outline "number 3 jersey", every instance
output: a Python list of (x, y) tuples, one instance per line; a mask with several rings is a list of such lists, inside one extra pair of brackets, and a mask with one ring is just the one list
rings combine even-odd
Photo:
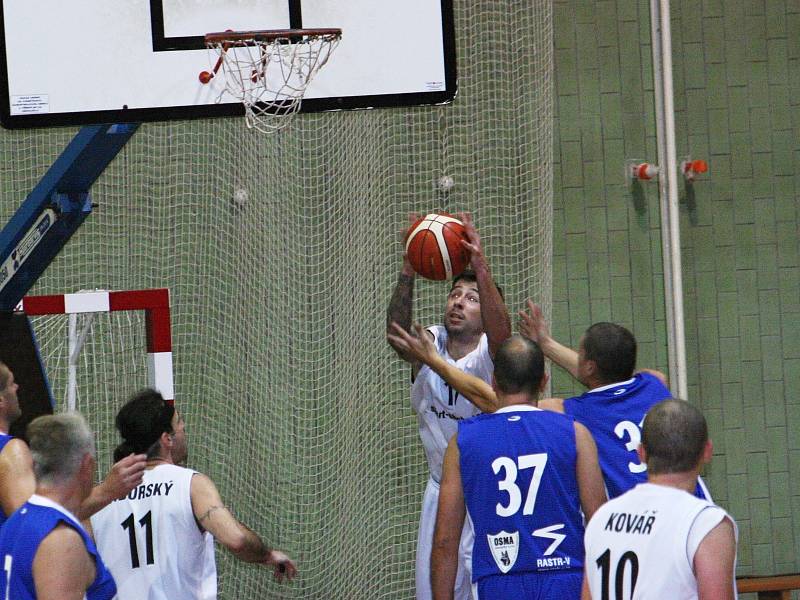
[(461, 423), (458, 432), (461, 478), (465, 501), (475, 534), (473, 550), (473, 581), (478, 582), (481, 578), (508, 573), (580, 572), (583, 566), (583, 525), (576, 475), (577, 453), (573, 418), (525, 405), (516, 405), (501, 409), (492, 414), (483, 414)]
[(117, 583), (118, 600), (209, 600), (216, 598), (216, 571), (212, 536), (200, 529), (193, 512), (190, 495), (191, 480), (196, 471), (169, 464), (164, 464), (145, 471), (142, 483), (123, 498), (114, 501), (91, 518), (97, 547)]
[(725, 518), (730, 518), (723, 509), (706, 500), (700, 499), (680, 489), (656, 484), (645, 483), (606, 503), (594, 514), (586, 529), (585, 541), (586, 557), (586, 575), (593, 598), (611, 598), (665, 600), (689, 600), (698, 598), (697, 584), (693, 571), (693, 560), (698, 547), (705, 536)]
[[(609, 498), (615, 498), (640, 483), (647, 482), (646, 466), (639, 461), (636, 450), (640, 442), (642, 424), (646, 414), (652, 406), (661, 401), (672, 397), (668, 388), (657, 378), (647, 373), (638, 373), (632, 379), (593, 389), (580, 396), (564, 400), (564, 412), (574, 418), (588, 429), (596, 441), (599, 461)], [(710, 494), (700, 480), (696, 492), (697, 497), (710, 499)]]

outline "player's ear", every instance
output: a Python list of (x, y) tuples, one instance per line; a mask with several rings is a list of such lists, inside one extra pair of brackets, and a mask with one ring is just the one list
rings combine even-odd
[(592, 360), (585, 360), (585, 366), (586, 374), (590, 377), (594, 378), (597, 375), (598, 369), (596, 361)]
[(637, 447), (637, 455), (641, 464), (646, 464), (647, 462), (647, 456), (646, 451), (643, 445), (640, 443)]
[(79, 468), (79, 476), (85, 481), (89, 482), (90, 486), (94, 479), (94, 474), (96, 462), (92, 453), (86, 452), (83, 456)]
[(713, 454), (713, 444), (711, 439), (708, 439), (705, 444), (703, 450), (701, 458), (701, 464), (707, 464), (711, 462)]
[(545, 371), (542, 376), (541, 382), (539, 388), (539, 393), (543, 393), (549, 381), (549, 374)]

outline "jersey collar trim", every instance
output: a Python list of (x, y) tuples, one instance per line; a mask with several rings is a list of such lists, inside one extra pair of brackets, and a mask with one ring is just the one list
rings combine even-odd
[(71, 519), (76, 524), (80, 525), (80, 522), (75, 515), (61, 505), (50, 499), (40, 495), (34, 494), (29, 498), (28, 502), (35, 505), (52, 508), (60, 512)]
[(529, 405), (516, 404), (518, 405), (513, 405), (504, 407), (494, 411), (494, 414), (513, 412), (523, 412), (538, 411), (542, 411), (543, 409)]
[(613, 388), (619, 386), (632, 384), (635, 380), (635, 377), (622, 382), (618, 382), (610, 384), (590, 390), (586, 393), (595, 393), (605, 391)]

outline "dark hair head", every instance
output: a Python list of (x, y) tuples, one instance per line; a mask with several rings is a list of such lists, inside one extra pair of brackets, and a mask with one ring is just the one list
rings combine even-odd
[(544, 372), (544, 357), (542, 351), (536, 343), (519, 335), (514, 335), (503, 343), (498, 350), (494, 359), (494, 378), (499, 391), (506, 394), (526, 393), (535, 398), (539, 393)]
[[(466, 269), (452, 279), (451, 290), (461, 281), (473, 283), (477, 283), (477, 278), (476, 273), (470, 269)], [(499, 293), (502, 299), (504, 299), (503, 291), (501, 287), (495, 282), (495, 286)]]
[(647, 466), (650, 474), (680, 473), (692, 470), (699, 464), (708, 438), (707, 424), (703, 415), (697, 408), (685, 401), (677, 399), (667, 399), (653, 406), (647, 414), (643, 424), (642, 443), (647, 455)]
[(163, 433), (173, 433), (172, 421), (175, 411), (174, 407), (165, 401), (163, 397), (159, 392), (148, 388), (140, 391), (130, 398), (117, 414), (115, 421), (116, 427), (124, 441), (114, 451), (114, 462), (132, 453), (146, 453), (149, 459), (157, 455), (160, 448), (158, 441)]
[(636, 363), (636, 340), (630, 331), (619, 325), (606, 322), (601, 322), (593, 325), (586, 330), (582, 343), (585, 359), (593, 361), (597, 366), (599, 376), (603, 383), (613, 383), (630, 379), (633, 375)]

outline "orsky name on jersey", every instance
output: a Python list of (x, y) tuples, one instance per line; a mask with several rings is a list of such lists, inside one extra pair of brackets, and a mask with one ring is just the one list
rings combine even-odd
[[(154, 496), (168, 496), (170, 491), (175, 484), (171, 481), (167, 482), (151, 483), (140, 485), (129, 492), (127, 498), (131, 500), (135, 500), (147, 498)], [(115, 501), (123, 499), (122, 498), (113, 500)]]
[(652, 533), (652, 528), (657, 516), (653, 514), (647, 514), (655, 511), (646, 511), (642, 514), (620, 513), (612, 513), (609, 518), (604, 528), (605, 531), (632, 533), (646, 535)]

